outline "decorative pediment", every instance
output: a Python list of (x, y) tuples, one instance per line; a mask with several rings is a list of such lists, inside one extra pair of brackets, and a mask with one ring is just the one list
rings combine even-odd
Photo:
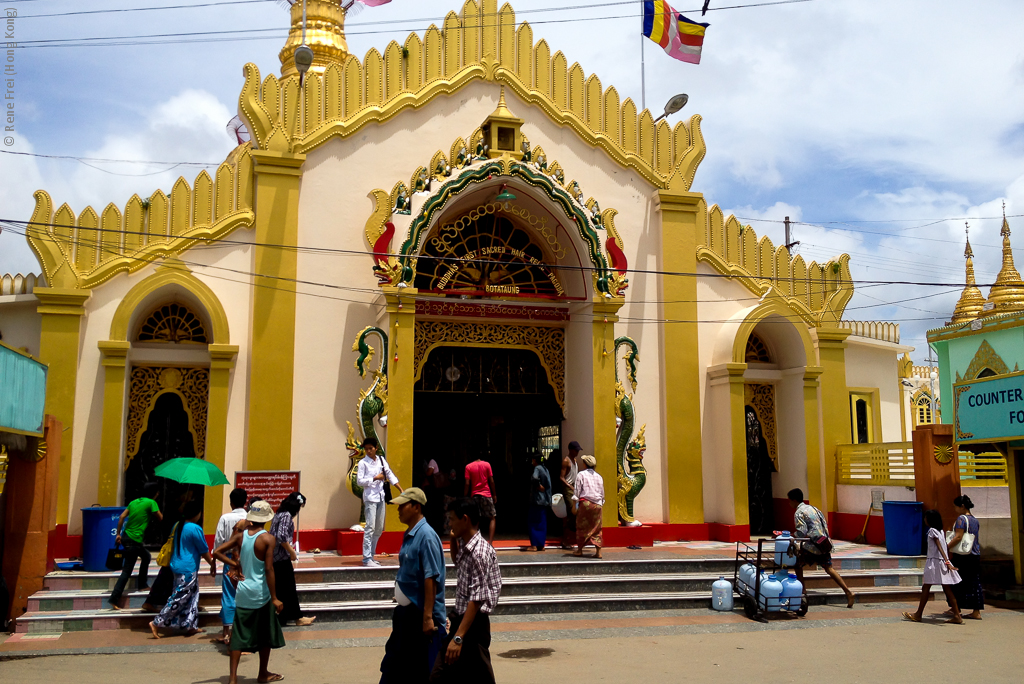
[[(402, 45), (393, 40), (382, 52), (372, 48), (361, 61), (354, 57), (307, 73), (301, 87), (297, 74), (279, 78), (272, 74), (262, 79), (255, 64), (245, 65), (246, 80), (239, 99), (239, 112), (251, 133), (255, 148), (304, 154), (334, 137), (349, 137), (370, 123), (384, 123), (407, 109), (420, 108), (440, 96), (450, 95), (477, 79), (504, 85), (520, 99), (542, 110), (549, 119), (574, 131), (584, 141), (605, 151), (616, 163), (634, 170), (655, 187), (687, 192), (706, 150), (697, 115), (672, 127), (665, 121), (655, 122), (650, 110), (639, 112), (631, 99), (621, 100), (614, 86), (605, 89), (596, 75), (586, 76), (579, 64), (568, 65), (562, 52), (553, 53), (545, 40), (534, 43), (533, 30), (528, 23), (516, 24), (514, 9), (505, 3), (499, 11), (496, 0), (466, 1), (460, 16), (450, 11), (440, 28), (432, 24), (421, 37), (412, 32)], [(470, 140), (469, 153), (473, 153), (478, 140)], [(517, 138), (512, 153), (520, 151)]]
[[(556, 161), (549, 164), (542, 147), (531, 148), (525, 136), (521, 142), (522, 161), (514, 160), (509, 153), (493, 160), (485, 151), (479, 128), (468, 139), (477, 142), (475, 153), (468, 153), (461, 137), (451, 147), (451, 162), (440, 149), (431, 159), (432, 174), (425, 165), (418, 168), (410, 178), (414, 193), (425, 197), (408, 225), (405, 239), (395, 252), (390, 243), (397, 230), (395, 215), (411, 214), (412, 201), (403, 182), (397, 183), (390, 193), (379, 189), (369, 193), (375, 208), (366, 223), (366, 240), (374, 255), (374, 270), (381, 285), (412, 284), (416, 270), (416, 261), (435, 216), (452, 199), (469, 189), (503, 176), (515, 179), (543, 191), (546, 196), (557, 204), (572, 221), (585, 245), (592, 265), (597, 290), (621, 298), (629, 284), (626, 275), (628, 268), (621, 237), (614, 224), (615, 209), (601, 209), (595, 198), (584, 199), (578, 181), (564, 182), (565, 175)], [(515, 206), (497, 206), (496, 211), (516, 211)], [(608, 234), (602, 249), (600, 231)], [(564, 248), (560, 254), (556, 249), (555, 258), (563, 258)]]
[(996, 375), (1010, 374), (1011, 370), (999, 355), (986, 340), (983, 340), (967, 369), (963, 377), (957, 371), (956, 381), (969, 380), (977, 379), (984, 370), (989, 369)]

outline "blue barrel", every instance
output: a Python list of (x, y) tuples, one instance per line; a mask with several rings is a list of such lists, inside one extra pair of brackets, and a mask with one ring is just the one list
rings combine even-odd
[(914, 556), (921, 555), (922, 551), (923, 502), (891, 501), (883, 501), (883, 514), (887, 553), (891, 555)]
[(100, 507), (82, 508), (83, 520), (82, 553), (84, 571), (107, 571), (106, 562), (108, 551), (114, 547), (118, 520), (125, 507)]

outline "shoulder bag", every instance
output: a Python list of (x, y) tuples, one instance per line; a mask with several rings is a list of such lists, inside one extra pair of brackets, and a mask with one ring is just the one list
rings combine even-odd
[[(958, 545), (948, 547), (949, 553), (960, 555), (970, 555), (972, 552), (976, 536), (969, 532), (969, 519), (965, 516), (960, 516), (964, 521), (964, 532)], [(955, 529), (946, 533), (946, 541), (948, 545), (955, 535)]]
[(168, 567), (170, 563), (173, 553), (173, 546), (175, 533), (178, 523), (176, 523), (173, 528), (169, 537), (161, 548), (156, 558), (157, 565), (161, 567)]
[(386, 504), (390, 504), (392, 500), (392, 486), (389, 480), (388, 476), (391, 472), (390, 468), (383, 454), (378, 455), (381, 460), (383, 471), (385, 475), (385, 478), (383, 482), (383, 490), (384, 500)]
[(821, 511), (817, 511), (818, 516), (822, 523), (822, 527), (826, 534), (820, 536), (816, 538), (811, 538), (811, 541), (821, 554), (830, 554), (834, 547), (827, 534), (827, 524), (824, 519), (823, 515)]

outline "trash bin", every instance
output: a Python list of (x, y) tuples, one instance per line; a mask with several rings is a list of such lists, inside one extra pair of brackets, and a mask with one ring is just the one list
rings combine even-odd
[(106, 562), (108, 551), (114, 547), (118, 520), (125, 507), (103, 507), (95, 506), (82, 509), (83, 519), (82, 554), (84, 570), (93, 572), (106, 571)]
[(898, 501), (883, 501), (883, 514), (887, 553), (891, 555), (916, 556), (922, 554), (923, 502)]

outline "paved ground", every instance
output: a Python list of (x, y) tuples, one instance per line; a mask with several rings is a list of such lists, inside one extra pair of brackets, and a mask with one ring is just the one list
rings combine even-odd
[[(924, 624), (900, 623), (899, 613), (908, 605), (879, 604), (855, 608), (815, 607), (805, 619), (781, 618), (762, 626), (738, 615), (695, 610), (578, 616), (540, 616), (496, 621), (492, 651), (497, 679), (503, 684), (532, 683), (554, 679), (601, 682), (686, 681), (746, 682), (758, 679), (771, 682), (927, 682), (946, 681), (1021, 682), (1024, 663), (1021, 635), (1024, 631), (1024, 612), (993, 608), (985, 612), (985, 620), (959, 626), (943, 624), (937, 614)], [(226, 683), (227, 658), (201, 637), (161, 640), (162, 652), (37, 657), (0, 661), (0, 681), (24, 684), (52, 684), (56, 681), (72, 681), (76, 684), (116, 684), (144, 680), (147, 684)], [(287, 681), (313, 684), (375, 682), (387, 625), (370, 622), (359, 629), (288, 630), (289, 646), (273, 655), (272, 669), (285, 675)], [(241, 670), (245, 682), (255, 681), (256, 663), (254, 656), (245, 656)], [(65, 634), (52, 645), (73, 637), (90, 636)]]

